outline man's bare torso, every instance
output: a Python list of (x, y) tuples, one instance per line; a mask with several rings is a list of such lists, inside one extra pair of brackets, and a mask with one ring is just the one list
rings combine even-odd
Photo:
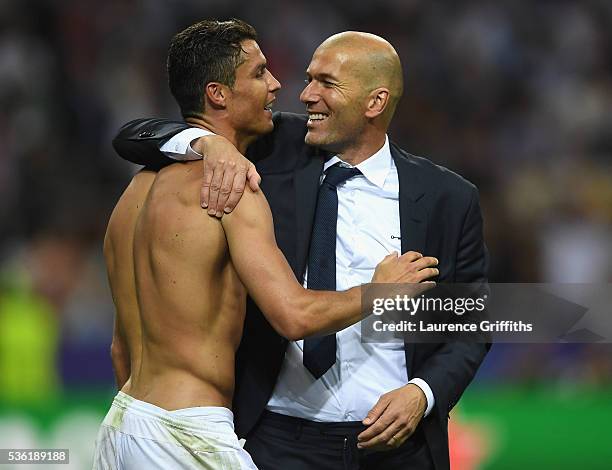
[[(220, 221), (207, 215), (199, 206), (199, 192), (202, 175), (201, 162), (186, 164), (175, 164), (161, 170), (149, 186), (145, 180), (130, 193), (124, 193), (111, 219), (107, 236), (117, 248), (123, 248), (123, 257), (118, 260), (119, 249), (108, 250), (106, 254), (113, 297), (124, 288), (133, 265), (133, 295), (137, 302), (116, 303), (118, 319), (124, 326), (130, 351), (141, 351), (140, 359), (131, 361), (130, 379), (122, 390), (137, 399), (148, 402), (169, 410), (197, 406), (231, 406), (234, 384), (234, 356), (241, 337), (245, 312), (246, 292), (231, 262), (225, 234)], [(134, 226), (132, 259), (125, 256), (132, 241), (128, 230)], [(140, 200), (144, 201), (141, 210), (133, 210)], [(135, 328), (141, 330), (141, 342), (135, 332)]]

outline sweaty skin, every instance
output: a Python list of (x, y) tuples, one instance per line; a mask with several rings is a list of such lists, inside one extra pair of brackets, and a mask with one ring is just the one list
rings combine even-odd
[(195, 166), (175, 164), (160, 171), (155, 179), (136, 225), (134, 237), (134, 258), (136, 277), (136, 287), (142, 320), (142, 361), (140, 369), (132, 369), (130, 395), (139, 400), (145, 401), (169, 410), (197, 406), (221, 406), (230, 407), (234, 383), (234, 355), (241, 337), (245, 311), (246, 291), (230, 261), (224, 230), (219, 222), (203, 213), (198, 203), (198, 188), (192, 182), (197, 171)]
[(113, 300), (116, 308), (114, 331), (111, 349), (111, 355), (118, 388), (128, 390), (129, 383), (126, 387), (130, 374), (130, 370), (139, 370), (141, 359), (141, 331), (133, 263), (133, 240), (136, 221), (156, 175), (153, 171), (141, 170), (133, 179), (122, 195), (114, 209), (110, 219), (104, 241), (104, 253)]
[[(120, 300), (120, 291), (130, 301), (117, 303), (118, 321), (131, 354), (129, 363), (129, 378), (121, 390), (133, 397), (168, 410), (197, 406), (231, 406), (234, 384), (234, 360), (243, 330), (247, 288), (275, 330), (292, 341), (313, 334), (337, 331), (361, 319), (359, 288), (336, 292), (306, 290), (299, 284), (275, 241), (271, 212), (264, 195), (247, 190), (239, 207), (221, 221), (208, 216), (200, 207), (199, 195), (203, 169), (199, 162), (170, 165), (159, 172), (151, 185), (146, 185), (139, 174), (118, 205), (109, 225), (107, 259), (114, 298)], [(393, 253), (378, 265), (373, 280), (379, 282), (419, 282), (437, 274), (437, 260), (411, 252), (399, 258)], [(133, 241), (129, 238), (129, 221), (135, 225)], [(415, 295), (432, 286), (420, 283)], [(137, 293), (137, 302), (128, 292), (132, 287)], [(133, 264), (128, 255), (133, 245)]]

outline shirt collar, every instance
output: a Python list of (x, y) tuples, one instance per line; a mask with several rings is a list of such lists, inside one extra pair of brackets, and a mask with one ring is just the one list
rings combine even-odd
[[(356, 166), (361, 172), (365, 178), (373, 184), (382, 189), (388, 174), (393, 165), (393, 161), (390, 150), (389, 140), (387, 135), (385, 135), (385, 143), (378, 151)], [(353, 167), (345, 162), (343, 162), (338, 156), (334, 156), (324, 163), (324, 173), (330, 167), (336, 163), (340, 162), (349, 167)]]

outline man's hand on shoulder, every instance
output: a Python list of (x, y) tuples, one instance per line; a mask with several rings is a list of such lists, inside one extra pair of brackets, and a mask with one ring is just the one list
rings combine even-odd
[(390, 450), (400, 447), (414, 432), (422, 418), (427, 408), (427, 397), (420, 387), (414, 384), (406, 385), (382, 395), (362, 423), (369, 427), (358, 436), (358, 448), (380, 451)]
[(202, 207), (208, 210), (209, 215), (221, 218), (224, 213), (229, 213), (236, 207), (244, 192), (247, 180), (252, 191), (258, 191), (261, 179), (253, 163), (246, 158), (224, 137), (215, 135), (209, 135), (197, 139), (192, 146), (193, 150), (204, 155), (204, 174), (200, 198)]

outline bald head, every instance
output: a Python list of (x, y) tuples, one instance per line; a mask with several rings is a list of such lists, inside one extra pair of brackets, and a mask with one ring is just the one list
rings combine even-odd
[(351, 31), (347, 31), (333, 35), (324, 41), (314, 53), (321, 51), (334, 52), (341, 57), (347, 70), (358, 78), (365, 93), (378, 88), (388, 88), (390, 96), (390, 118), (403, 92), (403, 76), (401, 63), (398, 54), (390, 43), (381, 37), (370, 33)]
[(372, 34), (350, 31), (334, 35), (324, 41), (316, 50), (306, 71), (308, 83), (299, 97), (306, 106), (309, 117), (305, 142), (341, 156), (346, 161), (355, 163), (369, 157), (382, 147), (386, 138), (386, 133), (403, 90), (402, 70), (399, 58), (391, 44), (382, 38)]

